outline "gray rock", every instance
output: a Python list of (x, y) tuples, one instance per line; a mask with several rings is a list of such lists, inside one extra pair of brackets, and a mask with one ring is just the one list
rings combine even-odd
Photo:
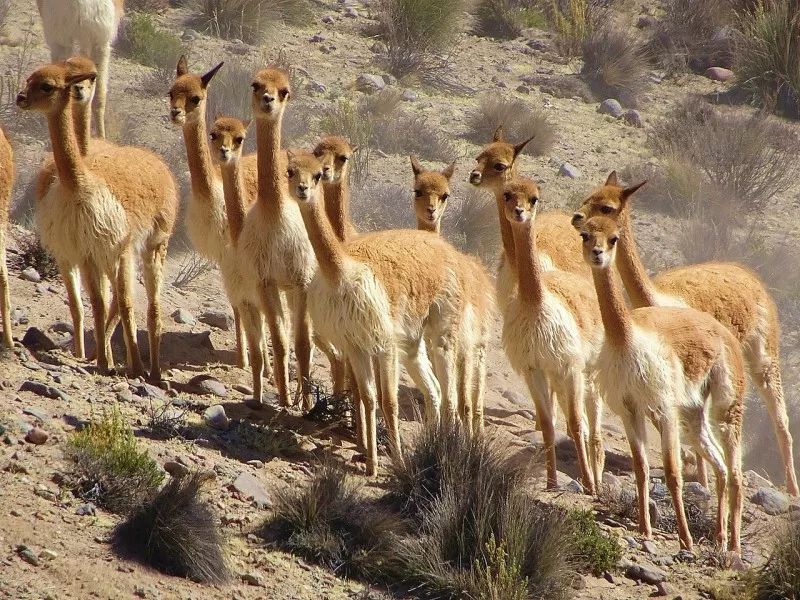
[(213, 310), (207, 310), (198, 317), (199, 321), (216, 328), (226, 331), (230, 331), (233, 326), (233, 318), (227, 313), (223, 311)]
[(583, 494), (584, 490), (583, 485), (575, 479), (572, 479), (562, 488), (566, 491), (577, 494)]
[(602, 114), (607, 114), (615, 118), (620, 118), (623, 114), (624, 111), (619, 101), (611, 98), (605, 100), (598, 106), (598, 112)]
[(642, 29), (651, 28), (657, 24), (657, 20), (653, 16), (649, 15), (639, 15), (637, 22), (637, 28)]
[(29, 380), (27, 380), (20, 386), (19, 391), (27, 391), (51, 399), (68, 401), (69, 399), (68, 395), (56, 388), (43, 383)]
[(310, 80), (306, 85), (306, 90), (310, 92), (317, 93), (324, 93), (327, 91), (327, 87), (324, 83), (314, 80)]
[(168, 473), (174, 478), (178, 478), (182, 477), (187, 476), (190, 472), (189, 468), (183, 464), (177, 461), (168, 461), (164, 463), (164, 470)]
[(643, 123), (640, 112), (634, 109), (626, 110), (622, 116), (623, 120), (628, 124), (634, 127), (641, 128), (643, 127)]
[(318, 33), (311, 36), (308, 41), (311, 43), (319, 43), (325, 41), (325, 36), (324, 36), (319, 33)]
[(723, 82), (730, 80), (734, 77), (734, 72), (726, 68), (720, 67), (710, 67), (705, 71), (704, 76), (712, 80)]
[(213, 405), (206, 409), (204, 413), (204, 418), (207, 424), (213, 428), (224, 431), (230, 427), (231, 422), (229, 418), (228, 418), (222, 405), (216, 404), (218, 405)]
[(623, 486), (621, 480), (615, 475), (608, 471), (604, 471), (602, 478), (602, 484), (606, 486), (607, 488), (613, 492), (619, 492)]
[(759, 506), (768, 514), (773, 515), (777, 515), (785, 513), (789, 511), (790, 502), (787, 496), (781, 492), (777, 490), (769, 488), (762, 488), (750, 497), (751, 502)]
[(261, 509), (271, 508), (273, 504), (268, 495), (266, 490), (261, 482), (251, 474), (246, 472), (241, 472), (237, 477), (232, 484), (233, 489), (243, 498), (247, 500), (253, 500), (257, 507)]
[(251, 586), (260, 587), (266, 587), (263, 578), (259, 573), (255, 572), (248, 572), (241, 575), (241, 580)]
[(698, 482), (687, 482), (684, 486), (683, 491), (684, 495), (688, 497), (693, 502), (700, 505), (706, 504), (712, 497), (712, 493)]
[(42, 423), (46, 423), (50, 421), (52, 417), (49, 413), (43, 410), (32, 407), (23, 407), (23, 413), (28, 415), (33, 416)]
[(418, 94), (412, 90), (406, 88), (403, 92), (401, 97), (403, 101), (410, 102), (414, 102), (418, 100)]
[(19, 545), (16, 549), (17, 553), (20, 557), (24, 561), (33, 566), (39, 566), (39, 559), (36, 555), (31, 549), (24, 545)]
[(17, 307), (11, 311), (11, 321), (13, 326), (21, 325), (25, 325), (29, 323), (29, 318), (21, 308)]
[(196, 322), (196, 320), (192, 314), (187, 310), (182, 308), (177, 308), (171, 315), (171, 316), (175, 322), (181, 324), (194, 325)]
[(579, 178), (582, 176), (580, 170), (576, 167), (565, 161), (560, 167), (558, 173), (561, 176), (567, 177), (573, 179)]
[(326, 24), (333, 24), (335, 21), (334, 17), (330, 15), (326, 15), (322, 17), (321, 21)]
[(689, 550), (681, 549), (676, 554), (674, 558), (679, 562), (686, 563), (690, 564), (696, 562), (696, 558), (695, 554)]
[(391, 86), (397, 84), (397, 78), (393, 75), (387, 73), (382, 75), (383, 80), (386, 84)]
[(28, 349), (36, 351), (48, 351), (57, 349), (59, 346), (55, 340), (46, 333), (36, 327), (29, 327), (24, 335), (22, 339), (22, 344)]
[(76, 509), (75, 514), (79, 516), (93, 516), (96, 512), (96, 508), (94, 504), (90, 503), (80, 504)]
[(657, 525), (661, 520), (663, 516), (661, 510), (658, 505), (654, 500), (650, 499), (648, 506), (649, 510), (650, 519), (652, 524)]
[(36, 269), (32, 267), (28, 267), (21, 271), (21, 279), (32, 282), (37, 283), (41, 282), (42, 278)]
[(241, 384), (233, 384), (233, 389), (242, 394), (251, 396), (253, 393), (253, 389), (247, 385)]
[(756, 488), (770, 488), (774, 487), (771, 481), (770, 481), (753, 470), (749, 470), (744, 473), (744, 482), (747, 487)]
[(669, 491), (666, 485), (665, 485), (659, 481), (654, 481), (651, 485), (650, 493), (653, 498), (658, 500), (666, 498), (669, 494)]
[(657, 554), (657, 547), (654, 541), (650, 540), (643, 540), (641, 544), (644, 551), (649, 554), (653, 555)]
[(637, 564), (628, 564), (625, 570), (625, 577), (637, 582), (656, 586), (658, 589), (658, 594), (662, 596), (666, 595), (664, 584), (666, 580), (666, 574), (662, 571), (654, 567), (648, 567)]
[(359, 14), (356, 9), (352, 7), (347, 7), (344, 12), (344, 15), (349, 18), (356, 18), (360, 15)]
[(625, 540), (629, 548), (633, 550), (637, 550), (641, 549), (641, 545), (634, 537), (630, 536), (625, 536), (623, 539)]
[(385, 43), (377, 41), (371, 45), (370, 49), (373, 53), (382, 55), (387, 53), (388, 49)]
[(70, 334), (74, 334), (74, 327), (72, 323), (63, 321), (56, 321), (51, 325), (49, 329), (54, 332), (59, 333), (65, 334), (66, 333)]
[(166, 396), (165, 392), (159, 387), (146, 383), (142, 383), (133, 385), (133, 393), (142, 398), (151, 398), (164, 399)]
[(186, 385), (200, 394), (208, 394), (220, 397), (225, 397), (228, 395), (228, 391), (225, 385), (217, 379), (208, 375), (199, 375), (192, 378)]
[(372, 74), (360, 74), (356, 80), (355, 85), (355, 90), (369, 94), (382, 90), (386, 87), (386, 83), (381, 76)]
[(184, 41), (192, 41), (196, 40), (200, 38), (200, 34), (196, 31), (192, 29), (188, 28), (183, 31), (181, 38)]
[(49, 438), (49, 433), (38, 427), (34, 427), (29, 430), (25, 436), (25, 440), (29, 443), (36, 445), (42, 445), (46, 443)]
[(653, 557), (652, 561), (655, 565), (664, 567), (668, 566), (672, 566), (675, 562), (673, 557), (668, 555), (663, 555), (665, 556)]

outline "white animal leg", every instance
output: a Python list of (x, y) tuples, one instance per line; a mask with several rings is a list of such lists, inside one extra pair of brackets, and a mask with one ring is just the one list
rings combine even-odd
[[(285, 313), (279, 290), (273, 283), (262, 283), (258, 284), (262, 309), (265, 315), (270, 332), (275, 363), (274, 368), (275, 383), (278, 393), (279, 404), (287, 408), (290, 404), (288, 388), (289, 368), (288, 362), (289, 358), (286, 330), (286, 320)], [(251, 337), (250, 341), (251, 345), (254, 341)]]
[[(144, 376), (145, 372), (138, 345), (137, 336), (137, 329), (133, 304), (133, 283), (134, 279), (133, 266), (133, 255), (131, 249), (127, 248), (123, 252), (119, 260), (117, 271), (117, 302), (125, 340), (128, 372), (132, 377)], [(105, 337), (101, 337), (98, 343), (104, 343)], [(103, 298), (103, 305), (107, 304)], [(105, 289), (105, 284), (100, 286)]]
[(313, 405), (310, 386), (310, 374), (313, 348), (311, 343), (312, 331), (311, 320), (307, 310), (307, 295), (305, 290), (294, 290), (292, 294), (292, 313), (294, 329), (294, 343), (295, 355), (298, 365), (297, 373), (298, 379), (298, 389), (302, 397), (302, 405), (305, 410), (310, 410)]
[[(6, 230), (4, 226), (0, 226), (0, 311), (2, 318), (2, 332), (4, 345), (9, 348), (13, 348), (13, 341), (11, 325), (11, 315), (9, 287), (5, 245)], [(75, 353), (79, 358), (83, 358), (83, 342), (81, 338), (80, 346), (75, 341)], [(80, 349), (81, 355), (77, 355)], [(82, 323), (82, 313), (81, 315), (81, 325)]]
[(525, 372), (525, 380), (536, 409), (536, 418), (541, 430), (544, 443), (547, 469), (547, 489), (553, 489), (557, 487), (556, 455), (555, 448), (555, 436), (554, 407), (552, 403), (554, 396), (550, 394), (550, 389), (546, 376), (543, 371), (536, 369), (530, 369)]
[(108, 82), (108, 75), (110, 56), (111, 51), (109, 43), (98, 43), (92, 46), (91, 55), (97, 66), (98, 73), (96, 94), (93, 101), (94, 119), (96, 124), (98, 137), (105, 138), (105, 113)]
[(427, 353), (424, 340), (420, 339), (418, 344), (403, 348), (404, 354), (404, 366), (417, 387), (423, 394), (425, 401), (425, 417), (426, 421), (435, 423), (439, 421), (441, 408), (441, 393), (439, 383), (435, 375)]
[(253, 385), (253, 403), (260, 406), (263, 402), (263, 380), (264, 366), (266, 362), (266, 350), (264, 342), (264, 319), (258, 308), (251, 304), (245, 303), (238, 307), (248, 344)]
[(66, 288), (69, 308), (73, 326), (73, 350), (74, 354), (77, 358), (82, 360), (86, 358), (84, 338), (84, 311), (82, 303), (78, 267), (72, 265), (68, 265), (59, 263), (59, 269)]
[(644, 539), (652, 539), (652, 529), (650, 521), (649, 504), (649, 464), (646, 452), (646, 429), (643, 415), (626, 412), (621, 415), (630, 447), (637, 486), (637, 491), (639, 518), (639, 530)]
[(377, 448), (376, 425), (376, 414), (377, 394), (375, 376), (371, 357), (361, 350), (353, 349), (349, 354), (351, 365), (356, 376), (363, 405), (362, 409), (364, 413), (366, 446), (367, 476), (374, 477), (377, 473)]

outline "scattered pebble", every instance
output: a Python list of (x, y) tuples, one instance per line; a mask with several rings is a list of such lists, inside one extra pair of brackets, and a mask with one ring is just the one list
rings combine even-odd
[(217, 379), (208, 375), (199, 375), (192, 378), (187, 384), (187, 386), (193, 389), (195, 393), (212, 395), (225, 398), (228, 394), (228, 391), (225, 385)]
[(30, 443), (36, 445), (42, 445), (46, 443), (49, 438), (49, 434), (41, 428), (37, 427), (33, 427), (27, 432), (25, 436), (25, 440)]
[(227, 313), (223, 311), (213, 310), (207, 310), (198, 317), (199, 321), (216, 328), (226, 331), (230, 331), (233, 326), (233, 318)]
[(164, 470), (168, 473), (174, 478), (178, 478), (183, 477), (189, 475), (190, 471), (188, 467), (181, 463), (177, 461), (168, 461), (164, 463)]
[(28, 267), (21, 271), (21, 279), (32, 282), (37, 283), (41, 282), (42, 278), (38, 271), (32, 267)]
[(581, 173), (579, 169), (573, 165), (565, 161), (560, 167), (558, 173), (561, 177), (562, 176), (574, 179), (581, 177)]
[(187, 310), (182, 308), (178, 308), (172, 313), (172, 317), (175, 322), (181, 324), (194, 325), (196, 322), (196, 320), (192, 314)]
[(762, 488), (750, 497), (751, 502), (761, 507), (763, 511), (770, 515), (778, 515), (788, 512), (790, 504), (789, 499), (785, 494), (777, 490), (770, 488)]
[(641, 115), (639, 111), (634, 109), (630, 109), (625, 111), (622, 117), (627, 124), (637, 128), (641, 128), (644, 126)]
[(369, 94), (382, 90), (386, 87), (386, 83), (382, 77), (378, 75), (365, 73), (358, 76), (355, 83), (355, 90)]
[(16, 549), (17, 553), (20, 557), (24, 561), (33, 566), (39, 566), (39, 559), (36, 555), (31, 549), (24, 545), (19, 545)]
[(25, 325), (29, 323), (29, 319), (25, 312), (21, 308), (17, 307), (12, 310), (11, 315), (12, 326)]
[(213, 428), (224, 431), (230, 427), (231, 421), (226, 415), (224, 407), (218, 404), (217, 405), (213, 405), (206, 409), (204, 413), (204, 418), (207, 424)]
[(598, 110), (599, 114), (607, 114), (615, 118), (619, 118), (623, 116), (624, 111), (619, 101), (615, 99), (610, 98), (605, 100), (599, 105)]
[(76, 509), (75, 514), (79, 516), (94, 516), (96, 512), (96, 508), (94, 504), (90, 503), (80, 504)]
[(241, 575), (242, 581), (252, 586), (261, 587), (265, 587), (264, 581), (262, 576), (255, 572), (249, 572)]
[(271, 508), (273, 504), (268, 495), (266, 490), (261, 482), (255, 477), (249, 473), (245, 472), (241, 472), (232, 483), (233, 488), (244, 500), (253, 500), (257, 507), (261, 509), (266, 509)]
[(45, 332), (36, 327), (29, 327), (22, 338), (22, 344), (28, 349), (36, 351), (48, 351), (57, 349), (59, 347), (58, 343)]
[(705, 71), (704, 76), (712, 80), (723, 82), (730, 80), (734, 77), (734, 73), (729, 69), (721, 67), (710, 67)]
[(23, 392), (26, 391), (51, 399), (68, 401), (69, 397), (65, 393), (58, 389), (40, 382), (30, 380), (26, 380), (18, 390)]

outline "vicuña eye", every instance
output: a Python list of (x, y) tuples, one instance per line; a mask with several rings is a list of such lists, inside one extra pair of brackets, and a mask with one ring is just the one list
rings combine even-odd
[(240, 145), (243, 143), (244, 139), (244, 137), (240, 136), (238, 136), (234, 138), (234, 143), (235, 141), (236, 145)]
[(344, 155), (338, 157), (341, 162), (346, 162), (349, 158), (348, 156)]
[(286, 99), (289, 94), (289, 90), (285, 88), (279, 90), (279, 96), (281, 100), (282, 100)]
[(201, 99), (199, 96), (192, 96), (190, 99), (191, 103), (195, 105), (199, 104), (199, 103)]
[(48, 93), (54, 90), (54, 86), (48, 83), (42, 83), (40, 86), (41, 91)]
[(601, 213), (604, 214), (608, 214), (612, 213), (614, 209), (609, 206), (605, 205), (600, 208)]
[(418, 198), (422, 196), (422, 192), (419, 190), (414, 190), (414, 196)]
[(503, 194), (503, 196), (505, 201), (510, 201), (512, 198), (512, 194), (508, 192), (507, 192)]
[(322, 176), (322, 173), (317, 173), (316, 175), (315, 173), (314, 179), (315, 183), (318, 183), (320, 180)]
[(616, 236), (615, 236), (609, 239), (609, 241), (610, 245), (613, 246), (618, 242), (619, 238)]
[(294, 176), (295, 171), (292, 169), (288, 169), (287, 171), (287, 175), (290, 179), (291, 178)]
[(584, 242), (588, 241), (589, 237), (589, 234), (584, 232), (580, 233), (580, 236)]
[(507, 169), (507, 165), (506, 165), (502, 163), (498, 163), (494, 165), (495, 170), (496, 170), (501, 172)]
[(442, 201), (446, 201), (449, 197), (449, 193), (445, 193), (441, 195), (440, 198)]

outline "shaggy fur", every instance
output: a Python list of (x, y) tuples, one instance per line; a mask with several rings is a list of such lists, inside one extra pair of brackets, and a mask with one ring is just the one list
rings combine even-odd
[(779, 346), (780, 332), (776, 305), (757, 275), (740, 264), (713, 262), (675, 268), (661, 273), (651, 281), (639, 257), (630, 217), (630, 197), (639, 186), (624, 189), (619, 185), (616, 173), (612, 172), (604, 185), (594, 191), (585, 201), (573, 218), (573, 224), (577, 226), (593, 216), (604, 215), (615, 220), (620, 228), (619, 258), (617, 266), (633, 306), (688, 306), (710, 314), (733, 334), (741, 345), (750, 375), (772, 419), (784, 463), (787, 488), (790, 494), (798, 495), (798, 488), (793, 457), (793, 442), (789, 427), (780, 373)]
[(15, 171), (12, 148), (4, 131), (0, 128), (0, 318), (2, 318), (2, 334), (3, 344), (9, 348), (13, 347), (10, 300), (7, 265), (6, 260), (6, 238), (9, 210), (15, 175)]
[(159, 298), (168, 239), (173, 227), (177, 208), (175, 184), (171, 174), (162, 161), (152, 153), (139, 148), (110, 146), (81, 158), (71, 118), (71, 88), (75, 83), (91, 77), (91, 72), (72, 76), (64, 63), (40, 67), (28, 78), (25, 90), (18, 95), (17, 103), (21, 108), (45, 113), (48, 122), (58, 178), (37, 201), (36, 218), (43, 245), (55, 256), (66, 285), (76, 333), (82, 331), (82, 312), (76, 274), (79, 269), (89, 293), (93, 312), (100, 370), (108, 370), (111, 362), (106, 334), (106, 286), (109, 279), (114, 282), (124, 329), (129, 372), (135, 376), (143, 375), (144, 371), (136, 339), (136, 327), (132, 301), (134, 252), (139, 252), (143, 263), (148, 300), (148, 323), (152, 378), (160, 379), (159, 345), (161, 332), (160, 302)]
[[(741, 450), (740, 446), (744, 388), (744, 368), (740, 345), (729, 331), (708, 314), (691, 308), (657, 307), (627, 308), (620, 287), (612, 275), (619, 230), (611, 219), (595, 217), (582, 224), (581, 231), (585, 261), (591, 266), (605, 332), (596, 363), (598, 386), (606, 402), (623, 420), (632, 452), (638, 491), (640, 532), (648, 538), (652, 535), (649, 514), (649, 481), (645, 422), (648, 418), (660, 433), (666, 478), (675, 508), (681, 547), (691, 550), (693, 543), (683, 506), (680, 443), (682, 436), (704, 458), (712, 464), (716, 475), (718, 501), (717, 542), (723, 548), (740, 553), (740, 524), (742, 504)], [(728, 541), (729, 519), (731, 523), (731, 535)]]
[(357, 149), (352, 147), (344, 138), (337, 136), (328, 136), (321, 139), (312, 153), (321, 161), (323, 168), (323, 183), (325, 206), (326, 213), (337, 237), (342, 241), (346, 241), (355, 236), (357, 232), (350, 218), (350, 211), (349, 162), (352, 155)]
[(89, 56), (97, 65), (98, 80), (95, 113), (99, 138), (105, 138), (105, 123), (104, 123), (111, 45), (116, 36), (119, 23), (122, 17), (124, 0), (37, 0), (37, 5), (42, 21), (45, 39), (51, 51), (51, 61), (56, 62), (64, 60), (73, 53), (73, 49), (77, 45), (82, 54)]
[[(568, 431), (574, 441), (583, 484), (588, 493), (594, 493), (596, 483), (602, 478), (603, 452), (600, 426), (601, 414), (600, 400), (595, 396), (593, 383), (587, 376), (587, 366), (592, 354), (594, 337), (600, 323), (600, 312), (586, 280), (574, 274), (557, 270), (545, 272), (541, 267), (533, 229), (539, 201), (539, 189), (532, 180), (516, 178), (503, 187), (504, 215), (513, 232), (519, 291), (506, 306), (503, 324), (503, 346), (514, 370), (525, 380), (536, 407), (537, 419), (541, 426), (547, 455), (548, 487), (556, 487), (555, 417), (550, 390), (554, 391), (567, 420)], [(589, 426), (588, 445), (585, 423), (588, 414)]]

